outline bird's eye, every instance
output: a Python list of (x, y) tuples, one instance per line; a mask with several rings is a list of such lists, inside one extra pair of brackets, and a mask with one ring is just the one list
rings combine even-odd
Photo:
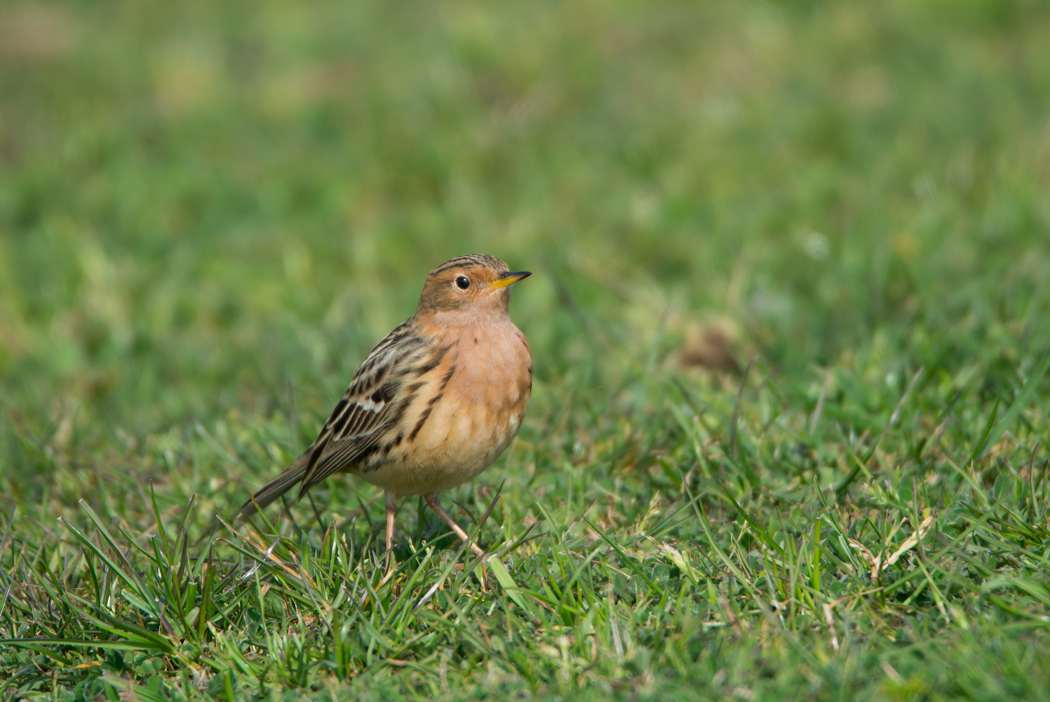
[(465, 290), (470, 287), (470, 281), (467, 277), (460, 275), (455, 280), (456, 284), (460, 289)]

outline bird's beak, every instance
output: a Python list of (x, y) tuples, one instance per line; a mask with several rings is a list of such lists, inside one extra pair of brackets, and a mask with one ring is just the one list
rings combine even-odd
[(493, 287), (500, 288), (512, 285), (526, 278), (532, 274), (528, 271), (519, 271), (517, 272), (508, 272), (498, 279), (492, 282), (489, 287)]

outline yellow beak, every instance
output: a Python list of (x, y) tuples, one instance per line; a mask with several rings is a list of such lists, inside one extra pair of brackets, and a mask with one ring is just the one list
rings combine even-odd
[(531, 272), (527, 271), (520, 271), (516, 272), (509, 272), (505, 274), (500, 278), (492, 282), (489, 287), (494, 287), (499, 288), (512, 285), (531, 275)]

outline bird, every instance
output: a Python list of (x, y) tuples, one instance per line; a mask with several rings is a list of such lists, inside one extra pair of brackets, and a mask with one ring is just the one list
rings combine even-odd
[(531, 396), (533, 368), (530, 346), (525, 336), (509, 318), (510, 287), (531, 275), (529, 271), (511, 271), (503, 261), (491, 255), (476, 254), (454, 257), (428, 273), (415, 313), (376, 345), (361, 364), (314, 442), (285, 470), (253, 494), (239, 511), (248, 518), (297, 485), (300, 500), (311, 488), (336, 473), (349, 473), (385, 491), (386, 549), (389, 560), (394, 537), (398, 499), (419, 494), (479, 559), (485, 553), (438, 503), (438, 494), (475, 479), (503, 453), (519, 430)]

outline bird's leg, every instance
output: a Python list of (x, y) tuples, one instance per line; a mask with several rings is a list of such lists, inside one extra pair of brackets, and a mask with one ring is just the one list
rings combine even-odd
[(441, 507), (438, 502), (438, 493), (429, 493), (424, 495), (425, 502), (443, 519), (462, 541), (469, 545), (473, 553), (479, 558), (485, 555), (485, 551), (473, 542), (468, 535)]
[(392, 546), (395, 527), (395, 519), (397, 504), (397, 496), (389, 491), (385, 491), (385, 498), (386, 526), (386, 551), (387, 579), (392, 573), (393, 568), (392, 559)]

